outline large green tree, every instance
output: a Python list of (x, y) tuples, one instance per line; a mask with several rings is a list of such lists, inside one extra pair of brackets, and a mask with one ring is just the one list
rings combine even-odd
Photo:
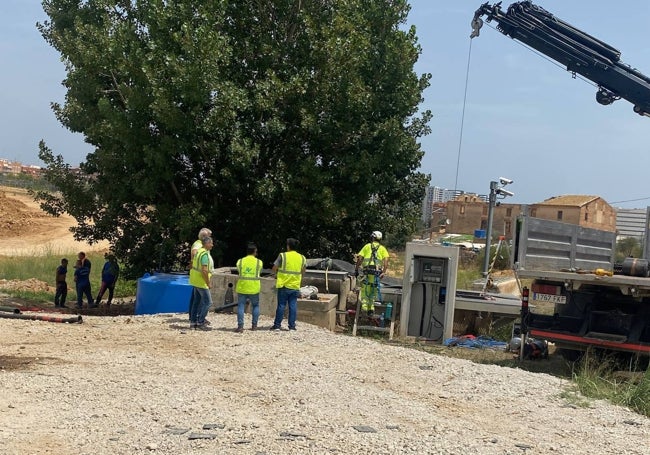
[(429, 132), (430, 112), (417, 112), (430, 76), (415, 74), (413, 67), (420, 53), (414, 28), (403, 29), (410, 6), (404, 0), (43, 0), (48, 20), (38, 26), (45, 39), (60, 52), (67, 69), (65, 103), (52, 105), (59, 122), (72, 131), (81, 133), (94, 149), (76, 172), (41, 142), (40, 157), (46, 164), (46, 177), (60, 191), (37, 194), (43, 207), (52, 214), (68, 213), (76, 218), (75, 237), (92, 241), (107, 239), (132, 274), (160, 266), (186, 265), (183, 253), (202, 225), (211, 227), (218, 243), (217, 254), (226, 265), (243, 254), (246, 241), (255, 240), (267, 265), (284, 246), (284, 238), (292, 236), (301, 240), (301, 252), (312, 257), (330, 256), (348, 260), (372, 230), (381, 229), (392, 239), (405, 238), (414, 230), (427, 177), (417, 171), (423, 154), (418, 139)]

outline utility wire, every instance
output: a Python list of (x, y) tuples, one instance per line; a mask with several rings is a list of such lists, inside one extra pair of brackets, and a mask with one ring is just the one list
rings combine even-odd
[[(456, 171), (454, 187), (454, 192), (456, 192), (458, 187), (458, 179), (462, 146), (465, 113), (470, 69), (472, 44), (473, 39), (470, 38), (466, 72), (463, 105), (461, 117), (460, 135), (459, 140)], [(563, 66), (531, 47), (517, 40), (512, 40), (519, 45), (530, 51), (561, 69), (566, 70)], [(571, 72), (572, 76), (583, 81), (592, 86), (599, 87), (593, 82), (574, 72)], [(489, 27), (498, 32), (497, 28), (489, 24), (485, 24)], [(621, 201), (624, 202), (632, 202), (630, 201)]]
[(609, 204), (618, 204), (623, 203), (640, 201), (645, 200), (649, 200), (650, 198), (650, 197), (643, 197), (645, 198), (640, 198), (627, 200), (617, 201), (612, 202)]
[(469, 48), (467, 64), (465, 85), (463, 105), (461, 118), (461, 122), (459, 142), (457, 158), (457, 163), (455, 179), (454, 188), (454, 195), (457, 190), (458, 184), (458, 179), (460, 160), (462, 144), (465, 112), (467, 96), (469, 75), (471, 58), (472, 40), (470, 37), (469, 44)]

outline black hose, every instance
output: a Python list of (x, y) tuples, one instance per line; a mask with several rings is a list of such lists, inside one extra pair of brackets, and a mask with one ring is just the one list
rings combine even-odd
[(423, 287), (423, 291), (422, 308), (421, 321), (420, 323), (419, 336), (423, 336), (423, 327), (426, 308), (426, 283), (422, 282)]

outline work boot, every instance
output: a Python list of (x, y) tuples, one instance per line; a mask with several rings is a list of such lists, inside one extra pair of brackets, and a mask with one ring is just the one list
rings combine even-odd
[(243, 333), (244, 330), (242, 326), (238, 326), (240, 327), (237, 327), (234, 331), (237, 333)]
[(257, 328), (257, 324), (253, 324), (251, 328), (251, 331), (257, 331), (258, 327)]

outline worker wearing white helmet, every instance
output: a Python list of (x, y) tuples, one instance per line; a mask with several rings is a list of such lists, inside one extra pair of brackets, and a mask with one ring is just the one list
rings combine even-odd
[(383, 237), (381, 231), (372, 231), (370, 238), (370, 242), (365, 245), (358, 254), (356, 263), (355, 276), (359, 276), (359, 267), (362, 267), (363, 275), (360, 281), (360, 289), (359, 296), (362, 304), (361, 309), (371, 315), (374, 313), (374, 301), (381, 301), (380, 286), (380, 280), (384, 275), (388, 268), (388, 261), (389, 255), (387, 250), (380, 242)]

